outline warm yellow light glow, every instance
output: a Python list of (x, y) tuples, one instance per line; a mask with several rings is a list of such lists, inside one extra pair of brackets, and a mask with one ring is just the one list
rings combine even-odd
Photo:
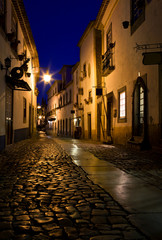
[(37, 118), (42, 119), (42, 116), (41, 115)]
[(49, 83), (51, 79), (51, 76), (48, 74), (44, 74), (43, 78), (45, 82), (45, 83)]
[(37, 109), (41, 109), (41, 106), (39, 105), (38, 104)]

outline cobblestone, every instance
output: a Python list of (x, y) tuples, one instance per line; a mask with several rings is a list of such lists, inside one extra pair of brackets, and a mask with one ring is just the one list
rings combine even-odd
[(0, 154), (1, 159), (0, 166), (0, 240), (23, 240), (27, 239), (34, 240), (60, 240), (68, 240), (72, 239), (79, 240), (93, 240), (108, 239), (113, 240), (118, 239), (122, 240), (129, 239), (147, 239), (137, 228), (130, 223), (128, 219), (129, 213), (124, 210), (110, 195), (97, 185), (94, 184), (87, 176), (83, 169), (74, 164), (70, 156), (52, 139), (46, 137), (42, 138), (37, 137), (32, 139), (25, 140), (16, 144), (8, 146), (6, 150)]

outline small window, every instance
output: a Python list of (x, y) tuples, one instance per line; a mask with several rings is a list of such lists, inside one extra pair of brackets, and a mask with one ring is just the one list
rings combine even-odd
[(78, 95), (83, 95), (83, 88), (78, 88)]
[(118, 97), (119, 107), (118, 122), (126, 122), (126, 87), (121, 88), (118, 92)]
[(120, 93), (120, 118), (125, 118), (126, 114), (125, 107), (125, 92), (126, 91)]
[(78, 94), (76, 94), (76, 102), (78, 105)]
[(66, 104), (68, 104), (68, 93), (66, 91)]
[(90, 79), (91, 73), (91, 66), (89, 62), (88, 67), (88, 76)]
[(0, 0), (0, 16), (4, 15), (5, 11), (5, 6), (4, 8), (5, 4), (4, 0)]
[(63, 107), (65, 104), (65, 93), (63, 96)]
[(15, 14), (14, 10), (12, 7), (11, 18), (11, 32), (12, 32), (14, 37), (13, 38), (11, 44), (12, 49), (17, 53), (17, 49), (19, 41), (18, 40), (18, 25), (17, 18)]
[(26, 115), (27, 107), (26, 98), (23, 98), (23, 123), (26, 123), (26, 117), (27, 113)]
[(69, 92), (69, 103), (71, 103), (71, 89)]
[(108, 52), (110, 49), (110, 45), (112, 42), (112, 24), (110, 24), (108, 31), (106, 35), (106, 45)]
[(4, 31), (5, 29), (5, 1), (4, 0), (0, 0), (0, 25), (3, 29)]
[(83, 78), (85, 78), (87, 76), (86, 65), (85, 63), (83, 66)]

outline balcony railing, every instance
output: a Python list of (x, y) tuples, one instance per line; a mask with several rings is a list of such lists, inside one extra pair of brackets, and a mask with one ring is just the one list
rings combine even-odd
[(105, 76), (106, 76), (112, 72), (115, 68), (114, 64), (113, 63), (114, 51), (111, 49), (114, 48), (115, 44), (116, 43), (111, 43), (109, 46), (108, 50), (106, 51), (104, 55), (102, 55), (102, 75)]

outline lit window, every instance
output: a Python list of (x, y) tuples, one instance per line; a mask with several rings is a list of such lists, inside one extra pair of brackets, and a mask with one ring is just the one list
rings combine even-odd
[(119, 106), (118, 122), (126, 122), (126, 113), (127, 115), (126, 106), (126, 87), (124, 87), (119, 90), (118, 91), (118, 105), (119, 103), (118, 107)]
[(125, 108), (125, 92), (126, 91), (120, 93), (120, 118), (125, 118), (126, 114), (124, 113), (126, 113)]

